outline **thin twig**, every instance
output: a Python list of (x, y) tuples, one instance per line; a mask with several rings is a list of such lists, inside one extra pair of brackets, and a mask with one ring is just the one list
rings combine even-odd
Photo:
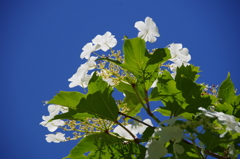
[(137, 121), (153, 129), (154, 129), (156, 128), (152, 126), (147, 124), (147, 123), (142, 122), (144, 121), (140, 121), (140, 120), (133, 117), (129, 116), (126, 114), (119, 112), (117, 113), (119, 114), (132, 119)]
[(119, 125), (130, 134), (133, 138), (133, 139), (137, 139), (136, 138), (132, 132), (130, 131), (120, 123), (117, 121), (115, 122)]

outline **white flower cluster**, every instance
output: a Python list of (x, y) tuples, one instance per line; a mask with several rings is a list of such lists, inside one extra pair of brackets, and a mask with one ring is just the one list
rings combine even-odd
[(200, 107), (199, 110), (203, 111), (203, 114), (206, 116), (213, 118), (218, 118), (218, 122), (222, 125), (226, 125), (226, 131), (220, 135), (221, 138), (224, 137), (225, 134), (229, 131), (231, 131), (233, 134), (237, 132), (240, 133), (240, 122), (238, 122), (236, 121), (234, 116), (226, 114), (222, 113), (224, 112), (219, 112), (203, 109), (205, 108)]
[(98, 35), (91, 41), (93, 42), (88, 43), (82, 48), (83, 52), (79, 55), (81, 59), (86, 58), (88, 61), (80, 66), (77, 70), (77, 71), (72, 77), (67, 80), (71, 82), (69, 85), (70, 88), (72, 88), (76, 86), (79, 86), (85, 88), (87, 87), (90, 79), (91, 79), (92, 75), (93, 74), (87, 74), (89, 70), (91, 70), (95, 68), (96, 66), (96, 62), (94, 61), (98, 58), (94, 56), (91, 56), (90, 58), (90, 54), (95, 51), (97, 51), (101, 49), (102, 51), (106, 51), (114, 47), (117, 43), (117, 41), (111, 33), (107, 31), (104, 35)]
[[(181, 67), (182, 65), (186, 66), (190, 64), (188, 63), (191, 59), (191, 57), (187, 48), (182, 48), (182, 44), (180, 43), (173, 43), (166, 46), (169, 48), (172, 58), (169, 60), (173, 62), (170, 66), (171, 71), (173, 72), (171, 76), (175, 77), (177, 67)], [(135, 23), (135, 27), (140, 31), (137, 36), (143, 39), (147, 42), (148, 41), (152, 43), (156, 41), (156, 37), (160, 37), (160, 35), (158, 31), (158, 28), (155, 23), (150, 17), (146, 17), (145, 20), (145, 24), (143, 21), (139, 21)], [(156, 86), (154, 83), (152, 87), (154, 87)]]
[(191, 59), (191, 55), (189, 54), (189, 50), (186, 48), (182, 48), (182, 44), (180, 43), (171, 43), (173, 44), (169, 44), (168, 47), (170, 51), (171, 55), (172, 58), (169, 60), (173, 62), (170, 66), (171, 71), (173, 72), (172, 75), (174, 78), (176, 74), (177, 67), (181, 67), (182, 65), (186, 66), (190, 64), (188, 63)]
[[(59, 126), (64, 126), (65, 124), (66, 123), (62, 120), (58, 119), (50, 121), (52, 119), (61, 112), (61, 113), (65, 113), (68, 112), (68, 109), (69, 108), (58, 105), (56, 105), (52, 104), (48, 106), (49, 116), (42, 116), (43, 121), (39, 124), (47, 128), (50, 132), (54, 132)], [(47, 142), (52, 142), (59, 143), (61, 141), (66, 141), (66, 140), (63, 133), (58, 132), (55, 134), (50, 134), (46, 135), (46, 138)]]
[[(91, 79), (92, 75), (93, 74), (87, 74), (89, 70), (96, 68), (96, 65), (95, 60), (98, 58), (94, 56), (90, 57), (91, 53), (95, 52), (96, 51), (101, 50), (105, 52), (110, 49), (116, 46), (117, 42), (116, 38), (114, 38), (114, 35), (110, 34), (112, 33), (108, 31), (103, 35), (97, 35), (93, 40), (92, 38), (92, 42), (87, 43), (82, 49), (83, 50), (81, 54), (80, 53), (80, 58), (83, 59), (84, 58), (88, 60), (87, 62), (81, 65), (80, 66), (77, 70), (77, 71), (72, 77), (67, 80), (71, 82), (69, 85), (70, 89), (71, 88), (78, 86), (85, 88), (87, 87), (90, 79)], [(139, 21), (135, 23), (135, 27), (139, 30), (138, 37), (142, 38), (143, 39), (147, 42), (148, 41), (152, 43), (156, 41), (156, 37), (158, 37), (161, 35), (158, 33), (158, 29), (154, 21), (150, 17), (146, 17), (145, 22), (145, 24), (143, 21)], [(109, 85), (113, 86), (114, 84), (111, 78), (106, 78), (108, 79), (104, 79)], [(100, 75), (104, 72), (99, 72)]]
[[(191, 57), (187, 48), (182, 48), (182, 44), (180, 43), (172, 43), (167, 46), (170, 51), (172, 59), (171, 57), (170, 61), (174, 62), (170, 65), (170, 69), (173, 73), (172, 72), (172, 77), (174, 78), (176, 74), (177, 67), (181, 67), (182, 65), (186, 66), (190, 64), (188, 63), (191, 59)], [(139, 21), (135, 23), (135, 27), (140, 31), (137, 36), (143, 39), (147, 42), (148, 41), (152, 43), (156, 41), (156, 37), (160, 37), (160, 35), (158, 31), (158, 28), (155, 23), (150, 17), (146, 17), (145, 22), (145, 24), (143, 21)], [(156, 85), (157, 79), (151, 87), (156, 87)]]

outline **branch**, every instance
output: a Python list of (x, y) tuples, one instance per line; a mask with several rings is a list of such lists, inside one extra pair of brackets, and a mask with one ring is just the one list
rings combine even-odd
[(135, 135), (125, 127), (120, 123), (117, 121), (115, 122), (119, 125), (125, 130), (132, 136), (134, 140), (136, 139)]
[(144, 122), (137, 119), (126, 114), (119, 112), (117, 113), (119, 114), (132, 119), (137, 121), (153, 129), (154, 129), (156, 128), (152, 126), (147, 124), (148, 123), (144, 123)]
[(149, 116), (151, 116), (159, 125), (161, 122), (161, 121), (153, 115), (153, 114), (145, 105), (139, 95), (137, 90), (136, 89), (136, 85), (134, 84), (132, 84), (132, 87), (135, 93), (135, 94), (137, 97), (139, 101), (143, 107), (146, 111)]
[[(224, 157), (212, 152), (208, 150), (205, 150), (205, 154), (209, 155), (218, 159), (232, 159), (229, 157)], [(193, 145), (193, 144), (188, 141), (183, 139), (182, 141), (186, 143), (186, 144)], [(200, 148), (200, 147), (196, 145), (198, 149), (202, 150), (201, 149), (203, 148)]]
[(149, 91), (145, 90), (146, 97), (145, 102), (146, 100), (147, 107), (149, 111), (151, 110), (150, 107), (148, 96), (148, 92)]

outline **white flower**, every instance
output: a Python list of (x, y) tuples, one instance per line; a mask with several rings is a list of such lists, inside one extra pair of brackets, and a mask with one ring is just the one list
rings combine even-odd
[[(147, 126), (141, 123), (139, 123), (138, 128), (139, 134), (141, 134), (142, 135), (145, 130), (146, 130)], [(147, 119), (143, 120), (143, 122), (149, 124), (147, 125), (153, 126), (153, 125), (150, 119)]]
[(173, 61), (177, 59), (179, 59), (184, 63), (189, 62), (191, 59), (191, 55), (189, 54), (189, 50), (186, 48), (182, 48), (182, 44), (180, 43), (174, 44), (176, 43), (173, 43), (168, 45), (168, 50), (169, 48), (172, 59), (169, 60)]
[(70, 88), (76, 87), (77, 86), (81, 86), (79, 87), (85, 88), (87, 87), (90, 80), (92, 76), (92, 73), (91, 75), (85, 74), (82, 75), (81, 69), (79, 70), (69, 79), (67, 80), (71, 82), (69, 85)]
[(39, 125), (41, 125), (45, 127), (46, 127), (46, 125), (48, 122), (50, 120), (54, 117), (51, 116), (42, 116), (43, 121), (39, 123), (41, 124)]
[(182, 65), (186, 66), (191, 65), (189, 63), (181, 61), (180, 59), (176, 58), (171, 60), (171, 61), (175, 62), (170, 65), (170, 70), (174, 73), (171, 74), (173, 78), (175, 78), (177, 71), (177, 67), (181, 67)]
[(138, 37), (142, 38), (143, 39), (147, 42), (148, 41), (152, 43), (156, 41), (157, 40), (156, 37), (160, 37), (160, 35), (158, 31), (158, 28), (155, 23), (152, 19), (153, 18), (147, 17), (145, 19), (145, 23), (142, 21), (140, 21), (136, 22), (134, 27), (138, 29), (140, 32), (138, 33)]
[(102, 80), (106, 81), (110, 86), (114, 86), (116, 84), (114, 83), (112, 78), (107, 78)]
[[(157, 87), (158, 78), (156, 78), (156, 79), (151, 86), (151, 88)], [(160, 73), (162, 72), (158, 72), (158, 75), (162, 74)]]
[(94, 69), (96, 66), (95, 60), (98, 58), (93, 56), (89, 58), (87, 62), (83, 64), (78, 68), (76, 73), (70, 78), (67, 80), (71, 82), (69, 85), (70, 88), (72, 88), (76, 86), (80, 86), (84, 88), (86, 88), (88, 85), (90, 78), (91, 80), (92, 74), (90, 75), (87, 74), (88, 71)]
[[(133, 139), (133, 137), (124, 129), (119, 125), (118, 126), (114, 128), (113, 132), (116, 133), (122, 137), (126, 138), (127, 139)], [(136, 139), (137, 136), (137, 134), (136, 136), (137, 132), (133, 131), (130, 132), (135, 136)], [(131, 125), (126, 125), (128, 126), (124, 126), (129, 130), (131, 127)]]
[(82, 49), (84, 51), (80, 54), (80, 58), (83, 59), (84, 58), (89, 59), (91, 53), (99, 49), (100, 47), (100, 45), (94, 45), (90, 42), (91, 43), (87, 43)]
[(224, 125), (228, 126), (226, 127), (226, 131), (222, 134), (220, 136), (221, 138), (224, 137), (225, 134), (229, 131), (231, 131), (233, 134), (237, 132), (240, 133), (240, 122), (238, 122), (236, 121), (234, 116), (222, 113), (223, 112), (219, 112), (203, 109), (205, 108), (199, 107), (198, 110), (200, 110), (204, 112), (203, 114), (207, 116), (212, 118), (216, 117), (218, 118), (218, 122), (223, 125)]
[[(130, 124), (125, 126), (136, 138), (137, 136), (138, 133), (141, 134), (144, 132), (147, 127), (147, 126), (141, 123), (136, 124), (138, 125), (132, 125)], [(119, 125), (112, 131), (116, 133), (117, 133), (121, 136), (127, 139), (133, 139), (133, 137), (124, 129), (120, 126)], [(149, 125), (153, 126), (151, 120), (149, 119), (145, 119), (143, 122), (148, 124)]]
[(59, 126), (64, 126), (65, 124), (65, 122), (63, 120), (57, 119), (50, 122), (48, 121), (53, 118), (50, 116), (42, 116), (42, 119), (45, 121), (43, 121), (39, 124), (45, 127), (47, 127), (50, 132), (54, 132)]
[(48, 115), (52, 117), (53, 118), (56, 114), (57, 116), (60, 112), (64, 113), (68, 112), (68, 107), (66, 107), (59, 105), (51, 104), (48, 106), (48, 110), (50, 115)]
[(65, 137), (64, 136), (66, 135), (60, 132), (55, 133), (57, 134), (51, 134), (45, 135), (46, 137), (46, 141), (50, 143), (51, 142), (60, 143), (58, 142), (66, 141)]
[(60, 105), (58, 105), (52, 104), (48, 106), (49, 116), (42, 116), (43, 121), (39, 124), (45, 127), (47, 127), (50, 132), (54, 132), (59, 126), (61, 126), (65, 125), (65, 122), (59, 119), (54, 120), (50, 122), (48, 121), (54, 118), (54, 116), (58, 115), (60, 112), (64, 113), (68, 112), (68, 108)]
[(158, 79), (156, 79), (151, 86), (151, 88), (157, 87), (157, 85)]
[(83, 67), (87, 70), (91, 70), (95, 68), (96, 66), (96, 62), (94, 61), (98, 58), (94, 56), (91, 56), (86, 63), (82, 64), (82, 68)]
[(107, 31), (104, 35), (100, 36), (102, 35), (98, 35), (92, 40), (93, 44), (102, 46), (98, 49), (100, 49), (104, 51), (106, 51), (115, 46), (116, 46), (117, 42), (117, 40), (113, 37), (115, 36), (110, 34), (112, 33)]

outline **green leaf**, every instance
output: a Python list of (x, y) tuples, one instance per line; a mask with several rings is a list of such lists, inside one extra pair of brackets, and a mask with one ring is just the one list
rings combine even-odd
[(235, 139), (234, 140), (234, 144), (236, 151), (237, 149), (239, 153), (240, 151), (240, 143), (239, 145), (240, 141), (240, 136), (239, 136)]
[(157, 111), (160, 113), (164, 116), (171, 116), (171, 111), (169, 110), (165, 107), (161, 107), (154, 110)]
[(143, 68), (147, 67), (146, 66), (146, 63), (148, 59), (149, 58), (145, 56), (147, 50), (146, 49), (146, 45), (144, 40), (140, 38), (135, 38), (131, 39), (128, 39), (124, 40), (123, 50), (125, 59), (124, 63), (118, 62), (120, 61), (110, 59), (108, 58), (102, 58), (97, 60), (104, 60), (115, 64), (130, 72), (137, 77), (137, 78), (141, 76)]
[[(154, 98), (162, 101), (162, 102), (165, 106), (166, 107), (161, 107), (162, 110), (159, 110), (160, 113), (165, 113), (169, 114), (169, 113), (174, 116), (178, 116), (180, 114), (184, 112), (185, 105), (185, 100), (182, 96), (182, 93), (176, 87), (176, 83), (172, 78), (171, 74), (167, 71), (165, 69), (158, 79), (157, 86), (157, 92), (155, 88), (154, 93), (152, 90), (150, 98)], [(158, 91), (158, 95), (157, 93)]]
[[(231, 115), (235, 115), (233, 116), (240, 118), (240, 95), (236, 95), (234, 85), (231, 80), (230, 75), (230, 73), (228, 73), (227, 77), (221, 84), (219, 88), (218, 95), (218, 96), (220, 99), (220, 103), (223, 104), (222, 108), (220, 104), (220, 111), (225, 112), (227, 111), (227, 114)], [(227, 106), (227, 108), (225, 107), (224, 109), (224, 106)]]
[(231, 103), (233, 107), (238, 107), (240, 110), (240, 95), (236, 95), (233, 102)]
[(167, 60), (171, 58), (170, 51), (168, 48), (164, 48), (160, 49), (156, 49), (153, 54), (147, 54), (146, 56), (150, 57), (149, 58), (149, 60), (147, 62), (146, 67), (143, 71), (143, 81), (145, 85), (147, 91), (151, 86), (152, 86), (153, 82), (157, 79), (159, 70), (159, 66), (163, 63), (167, 61)]
[(136, 70), (130, 66), (124, 64), (119, 61), (107, 58), (100, 58), (95, 61), (97, 61), (101, 60), (110, 62), (119, 66), (122, 68), (124, 69), (122, 70), (126, 70), (130, 72), (134, 75), (137, 76), (141, 73), (140, 70)]
[[(169, 49), (165, 48), (161, 49), (156, 49), (153, 54), (149, 54), (147, 50), (146, 49), (146, 44), (144, 40), (140, 38), (135, 38), (131, 39), (128, 39), (124, 40), (123, 50), (125, 59), (124, 63), (118, 62), (120, 61), (110, 59), (108, 58), (102, 58), (97, 60), (104, 60), (115, 64), (132, 73), (138, 80), (143, 81), (146, 83), (146, 87), (148, 90), (155, 79), (156, 79), (158, 70), (156, 69), (159, 69), (159, 65), (163, 63), (169, 59), (171, 57)], [(148, 81), (147, 83), (145, 82)]]
[(54, 104), (58, 105), (65, 106), (72, 109), (76, 109), (76, 107), (81, 99), (86, 96), (85, 95), (79, 92), (70, 92), (60, 91), (60, 93), (57, 93), (57, 95), (47, 103), (50, 104)]
[(72, 109), (69, 108), (69, 111), (66, 113), (61, 114), (54, 116), (55, 117), (51, 120), (60, 119), (67, 119), (71, 120), (84, 121), (87, 119), (85, 118), (94, 118), (95, 116), (96, 115), (89, 114), (85, 112), (80, 113), (76, 110)]
[(226, 138), (220, 138), (219, 135), (212, 132), (208, 130), (204, 130), (206, 131), (202, 134), (199, 134), (198, 132), (198, 137), (201, 142), (205, 144), (203, 145), (205, 145), (207, 150), (211, 151), (212, 150), (216, 147), (220, 145), (219, 144), (223, 143), (226, 144), (231, 142), (230, 140), (225, 137)]
[(106, 88), (104, 92), (98, 91), (92, 94), (88, 94), (86, 98), (82, 98), (77, 106), (77, 111), (80, 112), (86, 112), (90, 114), (96, 115), (101, 118), (106, 119), (113, 121), (116, 121), (118, 116), (118, 108), (114, 99), (111, 95), (112, 93), (112, 91)]
[(79, 100), (76, 107), (76, 111), (70, 111), (72, 112), (57, 117), (64, 118), (62, 117), (78, 118), (83, 119), (81, 118), (96, 116), (105, 119), (116, 121), (118, 114), (118, 108), (114, 99), (112, 96), (113, 89), (107, 85), (109, 84), (102, 80), (102, 77), (96, 75), (96, 71), (90, 80), (88, 87), (88, 94)]
[[(185, 111), (190, 113), (194, 113), (199, 111), (198, 108), (201, 107), (206, 108), (210, 106), (213, 102), (210, 96), (202, 96), (202, 85), (195, 83), (194, 80), (196, 75), (196, 71), (192, 71), (194, 70), (194, 67), (190, 66), (182, 66), (178, 69), (177, 70), (177, 74), (175, 80), (177, 89), (182, 92), (183, 99), (184, 97), (187, 104), (186, 108), (185, 106)], [(186, 71), (183, 70), (187, 69), (186, 70)], [(183, 73), (186, 72), (188, 73)]]
[(182, 109), (180, 102), (179, 104), (175, 98), (173, 101), (164, 102), (166, 107), (162, 107), (162, 109), (170, 110), (171, 112), (171, 116), (178, 116), (183, 113), (185, 112), (183, 108)]
[(154, 134), (154, 129), (150, 127), (147, 127), (145, 131), (143, 132), (142, 139), (147, 139), (152, 136), (153, 132)]
[[(125, 59), (124, 66), (129, 68), (127, 69), (134, 74), (137, 77), (142, 74), (142, 70), (146, 67), (146, 61), (149, 59), (145, 56), (146, 50), (146, 44), (144, 40), (140, 38), (135, 38), (131, 39), (128, 39), (124, 41), (123, 50)], [(128, 69), (134, 70), (134, 72), (133, 72)], [(135, 71), (139, 73), (136, 74), (134, 73)]]
[(189, 79), (183, 77), (181, 81), (177, 83), (177, 88), (182, 91), (182, 95), (185, 99), (186, 103), (188, 104), (184, 110), (190, 113), (194, 113), (199, 111), (198, 108), (201, 107), (206, 108), (213, 104), (211, 99), (210, 96), (201, 96), (202, 90), (202, 89), (201, 85), (197, 84)]
[(199, 111), (197, 108), (202, 107), (206, 108), (212, 104), (213, 104), (213, 98), (212, 98), (208, 95), (202, 96), (202, 85), (200, 85), (194, 82), (196, 78), (197, 74), (199, 68), (191, 65), (189, 66), (181, 66), (181, 67), (177, 69), (177, 74), (174, 80), (169, 72), (165, 70), (161, 74), (158, 79), (157, 88), (153, 89), (150, 96), (150, 100), (154, 101), (159, 100), (165, 105), (159, 112), (164, 114), (167, 115), (171, 113), (171, 115), (176, 116), (181, 115), (179, 114), (184, 114), (185, 117), (189, 118), (191, 115), (191, 113), (195, 113)]
[[(140, 159), (144, 159), (145, 157), (146, 148), (144, 146), (134, 143), (124, 143), (124, 140), (122, 139), (117, 138), (105, 133), (96, 133), (98, 134), (93, 134), (88, 136), (84, 138), (71, 150), (70, 154), (66, 157), (64, 158), (78, 159), (83, 158), (87, 158), (96, 159), (94, 158), (101, 159), (108, 159), (106, 158), (117, 159), (123, 158), (130, 159), (135, 158), (134, 155), (136, 155), (136, 157)], [(90, 152), (88, 156), (83, 155), (87, 153), (89, 152)]]
[(171, 58), (170, 50), (167, 48), (159, 48), (155, 50), (153, 54), (149, 54), (148, 57), (150, 58), (147, 63), (148, 67), (146, 68), (150, 70), (153, 67), (155, 67), (165, 62)]
[(131, 85), (121, 81), (116, 87), (118, 91), (122, 92), (123, 93), (126, 91), (133, 93), (134, 93), (134, 91)]
[(91, 78), (89, 82), (88, 89), (88, 94), (92, 94), (98, 91), (104, 92), (107, 87), (108, 89), (112, 89), (110, 87), (108, 88), (108, 86), (107, 82), (103, 81), (101, 76), (97, 76), (95, 71)]
[(220, 102), (221, 103), (223, 104), (225, 102), (231, 104), (232, 104), (235, 98), (235, 94), (234, 85), (231, 80), (230, 75), (230, 73), (228, 73), (227, 77), (221, 84), (219, 88), (218, 95), (219, 98), (221, 99)]
[[(124, 63), (122, 63), (118, 61), (107, 58), (102, 58), (97, 60), (104, 60), (115, 64), (121, 67), (125, 70), (133, 74), (137, 79), (137, 81), (138, 87), (142, 87), (142, 89), (147, 91), (151, 86), (158, 76), (159, 68), (160, 64), (161, 64), (167, 61), (171, 57), (169, 49), (165, 48), (160, 49), (156, 49), (153, 54), (149, 54), (147, 50), (146, 49), (146, 45), (144, 40), (140, 38), (135, 38), (131, 39), (128, 39), (124, 40), (124, 44), (123, 49), (125, 59)], [(121, 90), (120, 85), (119, 88), (120, 92)]]
[(149, 101), (159, 101), (160, 99), (159, 100), (160, 97), (160, 93), (159, 95), (158, 88), (156, 87), (154, 87), (151, 91), (149, 98)]
[(130, 92), (125, 90), (124, 92), (126, 96), (124, 99), (124, 103), (127, 103), (126, 107), (130, 110), (125, 113), (130, 116), (136, 116), (136, 113), (137, 115), (140, 111), (142, 107), (142, 106), (139, 101), (135, 94), (135, 93)]
[(193, 81), (197, 80), (198, 77), (200, 77), (196, 74), (202, 71), (199, 70), (199, 67), (198, 67), (191, 65), (186, 66), (182, 65), (182, 66), (177, 68), (177, 74), (175, 78), (177, 82), (178, 78), (184, 77), (192, 80)]
[(240, 109), (238, 109), (234, 115), (235, 117), (240, 118)]
[(233, 107), (229, 104), (225, 102), (223, 104), (219, 103), (216, 105), (216, 111), (225, 113), (226, 114), (232, 115), (233, 113)]
[(152, 101), (156, 101), (161, 100), (168, 97), (169, 96), (173, 96), (175, 94), (180, 93), (180, 91), (176, 89), (175, 83), (171, 75), (167, 70), (163, 70), (163, 71), (159, 77), (158, 79), (157, 86), (158, 87), (153, 88), (150, 94), (149, 100)]

